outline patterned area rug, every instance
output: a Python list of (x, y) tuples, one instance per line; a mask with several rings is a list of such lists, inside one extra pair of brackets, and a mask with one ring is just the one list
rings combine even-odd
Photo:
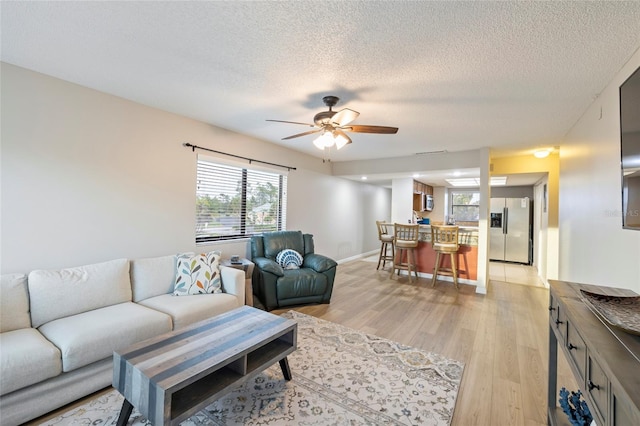
[[(287, 424), (308, 425), (446, 425), (450, 423), (463, 370), (463, 364), (444, 357), (351, 329), (294, 311), (289, 311), (282, 315), (298, 322), (298, 349), (288, 357), (293, 379), (285, 382), (278, 363), (184, 422), (183, 426), (218, 425), (283, 425)], [(115, 425), (123, 399), (115, 389), (49, 421), (46, 425)], [(134, 409), (128, 425), (151, 425)]]

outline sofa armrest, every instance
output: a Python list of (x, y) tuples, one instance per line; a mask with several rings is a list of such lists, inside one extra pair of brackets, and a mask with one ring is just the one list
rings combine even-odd
[(304, 256), (302, 268), (308, 268), (312, 269), (317, 272), (321, 273), (337, 266), (337, 264), (334, 260), (319, 254), (311, 253)]
[(279, 277), (284, 276), (284, 271), (282, 267), (276, 262), (272, 260), (265, 257), (258, 257), (252, 260), (259, 270), (271, 273)]
[(241, 305), (245, 305), (245, 274), (243, 270), (224, 266), (220, 266), (220, 275), (224, 292), (235, 295), (238, 299)]

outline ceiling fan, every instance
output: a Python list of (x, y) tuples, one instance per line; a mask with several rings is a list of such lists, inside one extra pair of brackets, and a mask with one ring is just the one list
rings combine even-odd
[(314, 117), (314, 124), (288, 121), (278, 120), (265, 120), (267, 121), (294, 124), (303, 125), (316, 128), (316, 129), (282, 138), (286, 140), (317, 133), (321, 135), (313, 141), (314, 145), (318, 148), (322, 150), (335, 144), (338, 149), (352, 142), (346, 132), (385, 134), (394, 134), (398, 131), (397, 127), (378, 126), (368, 125), (354, 125), (350, 123), (356, 119), (360, 114), (359, 112), (346, 108), (336, 111), (331, 110), (338, 103), (339, 98), (335, 96), (324, 96), (323, 101), (329, 110), (318, 113)]

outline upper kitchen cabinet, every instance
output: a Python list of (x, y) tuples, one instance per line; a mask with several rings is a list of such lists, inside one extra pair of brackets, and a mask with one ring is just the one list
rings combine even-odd
[(414, 190), (413, 199), (413, 210), (419, 212), (428, 210), (426, 201), (427, 199), (427, 195), (433, 196), (433, 187), (429, 185), (414, 180), (413, 183)]

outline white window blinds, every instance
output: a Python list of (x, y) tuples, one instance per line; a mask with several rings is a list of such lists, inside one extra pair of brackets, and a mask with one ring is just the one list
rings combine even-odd
[(197, 164), (196, 208), (196, 243), (228, 239), (245, 238), (259, 233), (286, 229), (286, 206), (287, 176), (280, 173), (226, 164), (203, 159), (199, 157)]

